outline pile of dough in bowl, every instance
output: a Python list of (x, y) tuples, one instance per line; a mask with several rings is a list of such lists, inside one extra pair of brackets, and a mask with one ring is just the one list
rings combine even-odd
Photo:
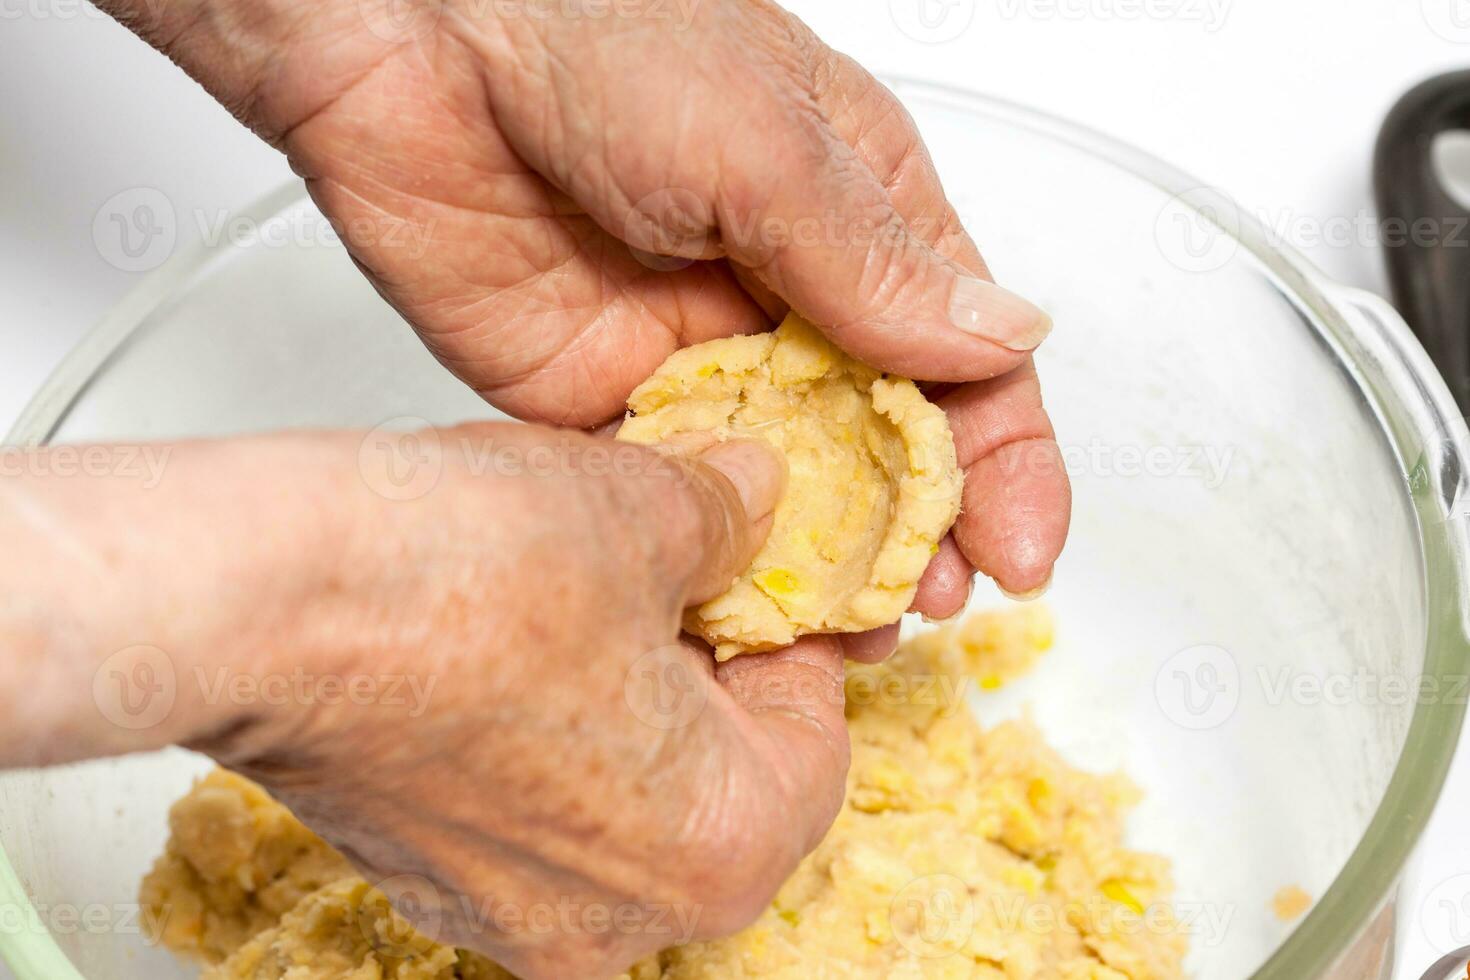
[[(1052, 625), (1042, 609), (981, 614), (910, 640), (887, 664), (848, 667), (847, 694), (853, 753), (845, 804), (833, 828), (754, 924), (732, 938), (673, 947), (636, 965), (624, 980), (693, 980), (707, 978), (1039, 978), (1043, 980), (1160, 980), (1182, 977), (1186, 935), (1171, 913), (1169, 862), (1124, 846), (1124, 818), (1138, 793), (1124, 777), (1087, 774), (1066, 764), (1027, 722), (1008, 722), (983, 730), (966, 701), (969, 687), (994, 688), (1026, 669), (1051, 643)], [(443, 946), (416, 932), (340, 856), (250, 782), (216, 770), (170, 810), (170, 843), (141, 887), (141, 900), (158, 942), (206, 964), (204, 980), (499, 980), (509, 975), (480, 955)]]
[(675, 352), (632, 396), (618, 439), (641, 444), (666, 444), (693, 437), (708, 441), (744, 438), (764, 440), (785, 458), (790, 476), (767, 542), (749, 569), (724, 594), (689, 611), (684, 628), (713, 644), (718, 658), (782, 648), (804, 634), (864, 631), (897, 622), (913, 600), (919, 578), (959, 513), (963, 481), (947, 419), (911, 381), (884, 375), (844, 355), (807, 322), (792, 314), (774, 332), (717, 340)]

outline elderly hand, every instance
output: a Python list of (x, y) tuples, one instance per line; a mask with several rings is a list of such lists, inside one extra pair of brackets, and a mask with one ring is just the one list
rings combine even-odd
[(892, 94), (855, 63), (829, 49), (795, 18), (766, 0), (629, 0), (615, 4), (558, 3), (553, 0), (190, 0), (108, 0), (104, 5), (169, 54), (289, 158), (363, 270), (449, 368), (494, 404), (523, 419), (592, 428), (617, 417), (629, 392), (676, 348), (721, 336), (767, 329), (789, 304), (825, 330), (838, 344), (875, 367), (943, 386), (934, 393), (950, 416), (967, 476), (965, 511), (922, 584), (915, 608), (940, 618), (959, 611), (975, 567), (1013, 594), (1044, 587), (1065, 538), (1070, 505), (1068, 484), (1029, 355), (1051, 325), (1040, 309), (991, 283), (983, 260), (949, 203), (914, 125)]
[(778, 654), (750, 656), (716, 667), (710, 654), (678, 641), (683, 608), (719, 593), (760, 547), (785, 474), (764, 445), (732, 442), (687, 463), (590, 436), (504, 423), (412, 435), (420, 471), (407, 486), (388, 481), (387, 458), (354, 434), (286, 435), (171, 447), (157, 487), (121, 477), (9, 477), (0, 487), (0, 533), (15, 560), (0, 564), (0, 644), (9, 665), (0, 678), (0, 715), (8, 720), (0, 767), (35, 766), (184, 743), (261, 782), (445, 942), (481, 950), (525, 979), (608, 976), (642, 956), (680, 941), (726, 935), (752, 921), (837, 815), (847, 763), (840, 648), (831, 638), (810, 638)]

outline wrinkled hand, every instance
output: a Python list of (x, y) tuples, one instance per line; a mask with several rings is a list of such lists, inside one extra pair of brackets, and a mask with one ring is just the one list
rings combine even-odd
[[(615, 460), (632, 462), (633, 476), (522, 478), (494, 491), (453, 470), (435, 493), (427, 525), (401, 527), (357, 563), (370, 572), (346, 591), (367, 622), (390, 604), (394, 625), (424, 639), (408, 657), (395, 646), (357, 651), (346, 668), (442, 675), (430, 710), (413, 720), (396, 710), (312, 712), (231, 736), (213, 749), (226, 763), (264, 781), (395, 897), (424, 909), (423, 881), (442, 895), (440, 940), (479, 949), (528, 979), (603, 976), (678, 940), (726, 935), (755, 919), (802, 856), (818, 842), (840, 806), (848, 749), (842, 713), (841, 655), (827, 638), (720, 668), (716, 684), (712, 658), (677, 643), (682, 609), (716, 595), (754, 558), (784, 479), (779, 464), (763, 447), (732, 443), (692, 469), (619, 446)], [(545, 432), (501, 428), (496, 444), (529, 450)], [(504, 929), (486, 909), (509, 908), (529, 923)], [(548, 932), (536, 911), (559, 906), (573, 910)], [(627, 921), (602, 932), (583, 912), (610, 917), (621, 908)], [(371, 569), (403, 568), (384, 582)]]
[[(0, 692), (8, 732), (0, 767), (50, 764), (182, 742), (262, 782), (444, 942), (479, 949), (526, 979), (609, 976), (639, 957), (680, 941), (729, 934), (753, 920), (830, 824), (840, 804), (848, 755), (842, 703), (842, 655), (830, 637), (725, 664), (677, 641), (683, 608), (721, 592), (762, 543), (785, 473), (764, 446), (732, 442), (686, 465), (635, 447), (525, 425), (467, 425), (417, 442), (430, 481), (399, 500), (357, 435), (295, 435), (175, 447), (161, 484), (146, 489), (124, 479), (22, 479), (1, 484), (0, 532), (25, 562), (0, 565), (7, 595), (25, 597), (0, 609), (0, 643), (12, 656)], [(137, 723), (93, 676), (136, 677), (140, 664), (172, 682), (167, 711)], [(248, 692), (289, 692), (266, 702)]]
[(991, 283), (981, 256), (948, 202), (920, 138), (897, 99), (854, 62), (828, 49), (799, 21), (766, 0), (600, 6), (601, 17), (537, 0), (502, 5), (481, 0), (195, 1), (207, 15), (136, 0), (112, 0), (132, 22), (290, 157), (323, 211), (337, 223), (355, 260), (451, 370), (496, 405), (524, 419), (591, 428), (617, 417), (628, 395), (673, 349), (717, 337), (767, 329), (789, 303), (851, 353), (880, 368), (946, 386), (935, 393), (951, 417), (967, 479), (965, 511), (922, 584), (916, 608), (939, 617), (959, 610), (975, 567), (1015, 594), (1044, 586), (1066, 535), (1069, 489), (1029, 355), (1050, 328), (1044, 313)]

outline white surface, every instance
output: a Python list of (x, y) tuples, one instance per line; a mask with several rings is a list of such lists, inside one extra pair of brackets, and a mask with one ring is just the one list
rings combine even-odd
[[(831, 43), (872, 67), (981, 90), (1069, 116), (1134, 142), (1223, 188), (1344, 282), (1382, 289), (1381, 258), (1363, 222), (1371, 213), (1371, 146), (1382, 115), (1403, 91), (1423, 77), (1470, 63), (1470, 2), (1461, 0), (793, 0), (789, 4)], [(92, 220), (116, 193), (156, 188), (180, 217), (179, 244), (200, 237), (200, 218), (208, 225), (290, 177), (282, 160), (247, 133), (168, 62), (76, 0), (0, 0), (0, 210), (0, 428), (7, 424), (61, 355), (137, 278), (104, 260), (93, 240)], [(1405, 896), (1405, 914), (1458, 909), (1461, 929), (1470, 917), (1453, 879), (1470, 868), (1470, 853), (1432, 853), (1416, 894)], [(1405, 929), (1406, 960), (1428, 962), (1431, 937), (1443, 941), (1444, 929)], [(944, 43), (924, 43), (898, 29), (922, 4), (930, 15), (931, 37), (958, 34)], [(1470, 765), (1463, 765), (1441, 813), (1470, 812)]]

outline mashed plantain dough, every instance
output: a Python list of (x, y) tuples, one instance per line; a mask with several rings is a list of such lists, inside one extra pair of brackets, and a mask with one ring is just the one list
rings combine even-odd
[(878, 666), (849, 665), (846, 688), (853, 757), (844, 805), (832, 829), (755, 923), (731, 939), (670, 949), (632, 973), (633, 980), (692, 980), (717, 977), (805, 978), (809, 977), (1085, 980), (1171, 980), (1182, 977), (1187, 934), (1171, 913), (1169, 862), (1124, 847), (1124, 817), (1140, 795), (1124, 776), (1086, 774), (1065, 764), (1030, 722), (1008, 722), (983, 731), (965, 702), (964, 689), (982, 678), (1006, 677), (1050, 646), (1052, 633), (1046, 611), (1028, 607), (1004, 614), (984, 614), (905, 643), (892, 660)]
[(169, 815), (170, 836), (166, 849), (144, 881), (139, 895), (150, 939), (205, 963), (219, 962), (254, 935), (274, 925), (306, 896), (328, 883), (355, 874), (349, 863), (257, 785), (224, 770), (216, 770), (197, 783), (191, 792), (172, 806)]
[(347, 860), (257, 785), (227, 770), (214, 770), (170, 808), (170, 839), (139, 891), (150, 940), (206, 965), (201, 980), (513, 980), (510, 975), (482, 956), (441, 946), (416, 932), (391, 906), (387, 899), (361, 879)]
[(510, 975), (482, 956), (442, 945), (417, 932), (392, 906), (386, 897), (360, 878), (347, 878), (309, 894), (275, 926), (262, 932), (241, 947), (222, 964), (205, 971), (200, 980), (443, 980), (510, 980)]
[(887, 377), (841, 353), (808, 323), (792, 313), (774, 333), (717, 340), (676, 352), (629, 399), (630, 412), (617, 438), (649, 446), (692, 434), (763, 439), (782, 453), (789, 467), (788, 489), (777, 507), (769, 539), (751, 566), (726, 593), (688, 612), (684, 627), (714, 644), (719, 659), (783, 647), (805, 634), (863, 631), (896, 622), (912, 602), (919, 578), (959, 512), (963, 481), (946, 417), (909, 380)]
[[(981, 729), (966, 700), (968, 688), (996, 685), (1030, 665), (1051, 644), (1052, 626), (1043, 609), (982, 614), (908, 642), (887, 664), (848, 667), (847, 694), (853, 753), (845, 804), (834, 826), (755, 923), (732, 938), (671, 948), (636, 965), (622, 980), (704, 980), (727, 977), (770, 980), (929, 978), (1072, 980), (1175, 980), (1182, 977), (1187, 930), (1173, 916), (1168, 861), (1124, 846), (1124, 818), (1139, 794), (1124, 776), (1087, 774), (1067, 765), (1024, 720)], [(510, 976), (479, 956), (439, 946), (413, 933), (362, 880), (353, 877), (303, 896), (292, 911), (238, 947), (205, 980), (498, 980)], [(193, 841), (212, 839), (211, 823), (240, 824), (265, 794), (237, 777), (216, 772), (175, 808), (171, 829)], [(239, 894), (223, 891), (194, 892), (191, 885), (169, 890), (192, 911), (238, 921)], [(318, 864), (327, 846), (294, 821), (272, 819), (265, 824), (289, 849), (311, 839), (302, 856)], [(191, 953), (198, 949), (191, 932), (163, 932), (164, 942)], [(253, 869), (234, 847), (223, 866)], [(200, 797), (230, 800), (228, 805), (197, 806)], [(175, 866), (167, 854), (159, 866), (171, 875)], [(257, 839), (253, 852), (276, 844)]]

